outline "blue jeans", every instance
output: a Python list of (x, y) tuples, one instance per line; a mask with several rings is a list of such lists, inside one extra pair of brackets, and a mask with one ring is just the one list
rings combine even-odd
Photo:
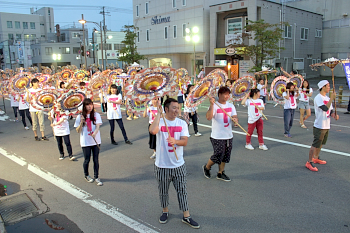
[(84, 157), (83, 167), (84, 171), (84, 175), (87, 176), (89, 175), (89, 164), (91, 156), (91, 152), (92, 153), (93, 161), (94, 179), (98, 178), (99, 168), (99, 150), (97, 146), (98, 145), (96, 145), (92, 146), (82, 147), (82, 149)]
[(289, 134), (290, 132), (290, 130), (293, 124), (294, 115), (295, 111), (295, 109), (284, 109), (284, 128), (285, 130), (284, 134)]

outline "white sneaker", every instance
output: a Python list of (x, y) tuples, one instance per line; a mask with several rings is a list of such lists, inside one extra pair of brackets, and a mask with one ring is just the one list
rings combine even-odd
[(29, 130), (29, 127), (27, 126), (26, 125), (25, 130)]
[(267, 150), (269, 149), (265, 146), (267, 145), (259, 145), (259, 149), (266, 150)]
[(132, 119), (131, 117), (129, 117), (125, 119), (129, 120), (133, 120)]
[(190, 122), (189, 125), (193, 125), (193, 122)]
[(202, 135), (202, 133), (201, 135), (198, 131), (195, 135), (197, 137)]
[(140, 117), (135, 116), (133, 117), (135, 120), (139, 118)]
[(102, 186), (103, 184), (99, 178), (96, 178), (95, 181), (96, 182), (98, 186)]
[(249, 150), (254, 150), (254, 148), (251, 144), (247, 144), (246, 146), (245, 144), (245, 148)]
[(155, 159), (156, 157), (156, 152), (154, 152), (150, 158), (151, 159)]
[(90, 183), (93, 183), (94, 182), (94, 178), (93, 180), (89, 175), (87, 176), (85, 176), (85, 180)]

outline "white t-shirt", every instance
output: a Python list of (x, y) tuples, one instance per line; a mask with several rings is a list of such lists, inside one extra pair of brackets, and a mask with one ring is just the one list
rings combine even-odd
[[(38, 89), (31, 88), (29, 90), (28, 88), (29, 94), (29, 101), (35, 93), (42, 90), (43, 89), (37, 88)], [(32, 112), (38, 112), (43, 110), (39, 110), (35, 109), (30, 103), (30, 106), (29, 111)], [(27, 99), (28, 92), (27, 94), (26, 92), (25, 99)]]
[(57, 113), (55, 118), (52, 116), (54, 116), (54, 112), (52, 109), (50, 113), (53, 119), (52, 122), (54, 124), (58, 122), (63, 118), (65, 119), (62, 123), (53, 127), (55, 136), (62, 136), (69, 135), (70, 133), (69, 123), (68, 120), (68, 116), (59, 116)]
[(100, 90), (99, 91), (99, 96), (100, 100), (103, 100), (100, 102), (107, 103), (106, 93)]
[[(164, 121), (161, 117), (159, 125), (159, 131), (156, 136), (157, 136), (156, 149), (156, 157), (155, 166), (162, 168), (175, 168), (184, 165), (183, 152), (183, 146), (174, 145), (177, 153), (178, 160), (176, 160), (176, 157), (172, 147), (166, 140), (169, 136), (164, 123)], [(186, 122), (178, 118), (173, 121), (166, 120), (167, 125), (170, 133), (172, 137), (176, 140), (180, 140), (180, 137), (184, 136), (189, 137), (188, 127)]]
[(287, 97), (287, 92), (283, 92), (284, 103), (284, 109), (296, 109), (297, 105), (295, 96), (290, 95), (288, 100), (284, 98), (286, 95)]
[(258, 84), (257, 87), (258, 90), (259, 88), (260, 92), (260, 96), (266, 96), (266, 88), (261, 88), (265, 85)]
[[(107, 118), (108, 120), (117, 119), (121, 119), (122, 117), (121, 109), (120, 108), (120, 104), (111, 103), (107, 101)], [(122, 98), (121, 94), (117, 95), (113, 94), (111, 95), (107, 95), (107, 100), (115, 101), (122, 100)]]
[(19, 106), (19, 102), (17, 100), (18, 95), (14, 96), (10, 94), (9, 96), (11, 100), (11, 107), (18, 107)]
[[(251, 124), (257, 121), (262, 115), (260, 112), (255, 106), (256, 104), (259, 108), (262, 107), (265, 109), (265, 104), (264, 106), (263, 100), (259, 99), (253, 100), (247, 99), (245, 103), (245, 104), (248, 108), (248, 123)], [(255, 105), (253, 103), (254, 101)]]
[[(226, 115), (215, 103), (213, 107), (212, 129), (211, 136), (213, 139), (217, 139), (224, 140), (233, 138), (232, 129), (232, 122), (231, 118)], [(231, 116), (237, 115), (236, 110), (233, 104), (228, 102), (227, 101), (224, 105), (217, 102), (227, 113)]]
[[(299, 100), (305, 102), (307, 102), (308, 104), (309, 100), (309, 96), (306, 95), (306, 91), (303, 91), (303, 89), (299, 89)], [(313, 92), (313, 90), (311, 87), (309, 90), (309, 94)]]
[(19, 102), (19, 110), (22, 110), (29, 109), (29, 104), (30, 103), (26, 102), (25, 94), (20, 94), (19, 97), (20, 97)]
[[(96, 142), (94, 140), (92, 136), (90, 135), (93, 133), (96, 127), (96, 125), (94, 125), (90, 120), (89, 115), (88, 113), (85, 125), (82, 130), (80, 134), (80, 143), (81, 147), (93, 146), (97, 144), (101, 144), (101, 139), (100, 132), (99, 130), (95, 138)], [(95, 123), (98, 124), (102, 125), (102, 121), (99, 113), (95, 112), (95, 116), (94, 114), (96, 120)], [(78, 115), (75, 122), (74, 127), (78, 127), (80, 123), (82, 115)], [(89, 127), (89, 131), (88, 129)]]
[(314, 99), (315, 118), (314, 127), (321, 129), (330, 129), (330, 113), (333, 108), (332, 104), (331, 104), (329, 109), (326, 112), (321, 109), (320, 106), (325, 105), (327, 104), (330, 99), (328, 96), (324, 96), (320, 94), (318, 94)]
[[(154, 120), (158, 113), (158, 108), (153, 106), (154, 105), (150, 105), (149, 107), (148, 105), (147, 114), (149, 118), (149, 124), (152, 124)], [(164, 114), (164, 111), (163, 112)]]

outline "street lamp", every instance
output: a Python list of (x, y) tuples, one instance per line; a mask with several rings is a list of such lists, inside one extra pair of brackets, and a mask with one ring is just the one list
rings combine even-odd
[(57, 61), (55, 60), (61, 60), (61, 54), (54, 54), (52, 55), (53, 59), (53, 60)]
[(82, 24), (83, 36), (83, 49), (84, 47), (83, 52), (86, 54), (83, 54), (85, 59), (85, 69), (87, 69), (87, 63), (86, 52), (86, 48), (85, 33), (84, 26), (87, 21), (85, 19), (84, 21), (84, 16), (82, 13), (82, 19), (78, 21), (78, 22)]
[(194, 49), (194, 67), (193, 71), (194, 77), (194, 81), (196, 81), (196, 57), (195, 48), (195, 44), (198, 43), (200, 38), (199, 37), (197, 34), (199, 32), (199, 28), (195, 26), (191, 29), (192, 28), (187, 28), (185, 29), (187, 36), (186, 34), (186, 38), (185, 36), (186, 41), (190, 42), (191, 40), (193, 41)]

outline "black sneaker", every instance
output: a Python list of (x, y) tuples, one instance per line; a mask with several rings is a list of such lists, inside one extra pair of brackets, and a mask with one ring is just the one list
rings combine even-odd
[(350, 111), (346, 112), (343, 114), (350, 114)]
[(63, 160), (64, 159), (64, 155), (62, 153), (59, 158), (59, 160)]
[(35, 136), (35, 141), (39, 141), (41, 140), (37, 137), (39, 136)]
[(130, 145), (134, 144), (128, 140), (126, 140), (125, 143)]
[(111, 144), (116, 145), (118, 145), (118, 143), (114, 141), (112, 141)]
[(169, 213), (167, 212), (163, 212), (159, 219), (159, 221), (161, 224), (165, 224), (167, 222)]
[(228, 182), (232, 180), (224, 173), (224, 171), (221, 173), (223, 174), (217, 173), (217, 179), (222, 180)]
[(49, 141), (48, 137), (47, 139), (46, 136), (45, 136), (41, 138), (42, 141), (46, 140), (44, 141)]
[(200, 225), (191, 218), (191, 216), (187, 217), (183, 217), (182, 222), (187, 224), (193, 228), (197, 228), (196, 229), (200, 228)]
[(212, 178), (211, 177), (210, 169), (208, 169), (207, 170), (206, 165), (207, 164), (203, 165), (203, 169), (204, 177), (208, 179)]

